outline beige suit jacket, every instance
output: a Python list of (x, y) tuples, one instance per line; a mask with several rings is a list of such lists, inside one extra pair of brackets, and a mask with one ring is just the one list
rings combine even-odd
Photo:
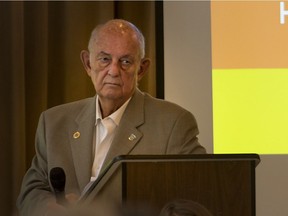
[[(95, 97), (86, 99), (52, 108), (42, 113), (39, 122), (36, 134), (36, 155), (33, 160), (31, 167), (27, 172), (24, 178), (20, 195), (19, 195), (17, 204), (21, 214), (27, 216), (40, 215), (45, 212), (46, 205), (47, 201), (55, 200), (53, 193), (50, 188), (49, 175), (49, 171), (54, 167), (62, 167), (66, 175), (66, 181), (65, 192), (80, 194), (90, 180), (93, 161), (93, 138), (95, 123)], [(191, 113), (177, 105), (172, 103), (154, 98), (137, 90), (136, 90), (125, 111), (116, 132), (115, 137), (107, 154), (103, 167), (116, 156), (128, 154), (182, 154), (205, 153), (205, 149), (198, 143), (198, 129), (196, 121), (194, 117)]]

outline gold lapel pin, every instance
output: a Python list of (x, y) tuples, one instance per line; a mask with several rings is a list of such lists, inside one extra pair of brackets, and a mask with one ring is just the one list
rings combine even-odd
[(80, 132), (78, 131), (73, 134), (73, 138), (76, 139), (80, 137)]
[(131, 141), (134, 141), (132, 140), (136, 139), (136, 135), (132, 134), (127, 138)]

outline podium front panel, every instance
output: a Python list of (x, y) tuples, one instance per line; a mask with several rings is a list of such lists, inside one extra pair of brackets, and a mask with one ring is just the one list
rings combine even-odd
[(134, 156), (114, 161), (105, 171), (83, 198), (84, 202), (96, 206), (102, 203), (108, 203), (115, 206), (126, 205), (132, 206), (136, 209), (144, 206), (148, 206), (154, 209), (158, 214), (166, 203), (178, 199), (187, 199), (201, 204), (207, 208), (214, 216), (255, 216), (255, 167), (259, 161), (258, 158), (250, 158), (248, 155), (240, 156), (219, 155), (191, 156), (175, 156), (171, 158), (162, 158)]
[(203, 205), (215, 215), (240, 216), (250, 216), (255, 215), (255, 185), (253, 184), (255, 176), (254, 170), (254, 166), (251, 166), (251, 161), (195, 161), (188, 161), (184, 162), (173, 162), (157, 163), (153, 162), (123, 163), (123, 170), (124, 173), (122, 181), (123, 187), (122, 195), (125, 202), (132, 202), (135, 207), (139, 204), (139, 208), (144, 204), (160, 210), (167, 202), (177, 199), (186, 199), (195, 201)]

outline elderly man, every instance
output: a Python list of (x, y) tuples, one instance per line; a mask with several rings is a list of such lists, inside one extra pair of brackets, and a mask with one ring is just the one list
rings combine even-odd
[(79, 195), (88, 183), (96, 179), (103, 167), (116, 156), (128, 154), (193, 154), (205, 153), (205, 149), (198, 143), (198, 128), (194, 116), (186, 110), (175, 104), (154, 98), (138, 89), (137, 84), (147, 71), (150, 63), (149, 59), (145, 58), (145, 44), (143, 34), (132, 24), (124, 20), (111, 20), (106, 23), (95, 28), (92, 32), (87, 51), (81, 51), (81, 57), (84, 67), (92, 81), (96, 91), (96, 96), (75, 102), (51, 108), (41, 114), (36, 135), (36, 154), (23, 180), (22, 189), (17, 204), (21, 215), (34, 216), (48, 215), (55, 210), (60, 210), (61, 206), (57, 204), (49, 178), (49, 171), (54, 167), (62, 167), (66, 174), (66, 182), (65, 189), (68, 202)]

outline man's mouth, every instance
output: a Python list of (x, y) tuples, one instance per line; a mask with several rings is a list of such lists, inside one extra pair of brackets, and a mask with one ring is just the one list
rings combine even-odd
[(106, 82), (105, 85), (119, 86), (122, 86), (118, 83), (116, 83)]

